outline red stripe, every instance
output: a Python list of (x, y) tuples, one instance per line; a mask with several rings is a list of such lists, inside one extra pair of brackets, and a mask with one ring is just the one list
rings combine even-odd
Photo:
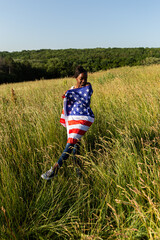
[(84, 120), (70, 120), (69, 122), (68, 120), (68, 125), (83, 124), (81, 125), (90, 126), (92, 125), (92, 122)]
[(65, 125), (65, 119), (61, 118), (60, 119), (60, 123), (64, 123)]
[(76, 144), (79, 140), (78, 139), (68, 138), (67, 143)]
[(79, 129), (70, 129), (69, 132), (69, 134), (74, 133), (81, 135), (83, 135), (87, 132), (86, 131)]
[(64, 114), (64, 108), (62, 111), (62, 114)]

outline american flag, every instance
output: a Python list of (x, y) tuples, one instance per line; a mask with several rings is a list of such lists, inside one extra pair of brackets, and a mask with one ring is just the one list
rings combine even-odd
[(67, 139), (68, 137), (67, 143), (69, 143), (76, 144), (81, 137), (82, 137), (92, 124), (94, 121), (94, 115), (90, 107), (90, 104), (91, 96), (93, 92), (91, 85), (90, 85), (80, 88), (72, 88), (66, 92), (64, 99), (63, 108), (60, 120), (60, 122), (63, 126), (67, 128)]

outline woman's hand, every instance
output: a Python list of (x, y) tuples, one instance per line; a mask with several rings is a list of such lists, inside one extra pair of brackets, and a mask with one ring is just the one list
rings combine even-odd
[(66, 90), (62, 96), (62, 98), (64, 98), (66, 93), (68, 90)]

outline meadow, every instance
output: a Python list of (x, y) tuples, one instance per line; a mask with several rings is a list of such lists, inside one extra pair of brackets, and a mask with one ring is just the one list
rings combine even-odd
[(88, 240), (116, 239), (143, 240), (151, 240), (160, 239), (160, 130), (159, 126), (160, 118), (160, 65), (151, 66), (125, 67), (89, 74), (88, 80), (92, 85), (94, 92), (92, 97), (91, 106), (95, 116), (95, 121), (82, 140), (81, 153), (78, 157), (82, 164), (82, 178), (76, 175), (76, 166), (71, 156), (64, 164), (55, 178), (50, 181), (42, 180), (40, 175), (51, 167), (57, 160), (66, 144), (66, 129), (59, 123), (63, 102), (61, 95), (74, 84), (75, 79), (69, 78), (0, 85), (0, 200), (0, 240), (17, 239), (23, 240), (32, 239), (47, 240), (52, 239), (61, 240), (65, 239)]

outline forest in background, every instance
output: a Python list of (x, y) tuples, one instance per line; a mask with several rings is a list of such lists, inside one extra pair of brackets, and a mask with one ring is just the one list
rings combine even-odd
[(17, 52), (0, 52), (0, 84), (4, 83), (19, 82), (34, 80), (45, 79), (49, 79), (69, 77), (74, 75), (74, 72), (77, 65), (82, 65), (89, 72), (96, 72), (102, 70), (108, 70), (108, 69), (126, 66), (136, 66), (141, 65), (160, 64), (160, 48), (95, 48), (93, 49), (75, 49), (53, 50), (49, 49), (33, 50), (24, 50), (20, 52), (16, 51)]

